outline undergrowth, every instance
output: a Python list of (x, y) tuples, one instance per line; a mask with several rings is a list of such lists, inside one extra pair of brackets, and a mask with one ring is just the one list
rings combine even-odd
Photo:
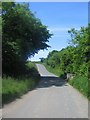
[(2, 102), (3, 104), (9, 102), (10, 102), (16, 98), (22, 96), (22, 95), (30, 90), (31, 90), (38, 84), (40, 77), (40, 76), (37, 71), (36, 67), (34, 63), (28, 62), (27, 65), (27, 70), (26, 70), (24, 75), (19, 76), (15, 77), (7, 76), (4, 75), (2, 81)]

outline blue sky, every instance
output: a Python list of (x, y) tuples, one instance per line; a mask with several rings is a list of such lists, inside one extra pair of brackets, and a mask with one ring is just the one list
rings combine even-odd
[(86, 2), (32, 2), (28, 5), (30, 5), (30, 10), (35, 13), (35, 16), (40, 19), (43, 24), (47, 26), (50, 31), (50, 33), (53, 33), (54, 35), (55, 36), (51, 36), (53, 37), (49, 39), (49, 43), (48, 44), (52, 47), (47, 50), (42, 51), (38, 51), (40, 52), (33, 57), (29, 59), (32, 61), (38, 61), (39, 59), (39, 58), (43, 57), (45, 58), (49, 52), (51, 52), (53, 50), (61, 50), (61, 49), (66, 47), (67, 45), (68, 47), (68, 41), (70, 38), (70, 36), (67, 31), (71, 29), (71, 28), (75, 28), (79, 30), (81, 26), (87, 26), (88, 22), (88, 3)]

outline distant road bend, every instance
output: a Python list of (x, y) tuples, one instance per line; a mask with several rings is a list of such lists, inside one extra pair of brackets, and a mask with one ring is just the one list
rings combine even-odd
[(24, 95), (19, 99), (9, 104), (5, 105), (2, 111), (3, 115), (3, 118), (88, 118), (88, 100), (84, 97), (76, 90), (72, 87), (66, 83), (65, 82), (65, 81), (59, 78), (55, 75), (47, 71), (44, 66), (40, 64), (36, 64), (39, 72), (41, 76), (41, 80), (39, 84), (36, 89), (33, 90)]

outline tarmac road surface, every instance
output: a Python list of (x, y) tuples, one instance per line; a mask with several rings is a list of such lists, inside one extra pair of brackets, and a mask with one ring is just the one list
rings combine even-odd
[(13, 102), (6, 105), (5, 104), (2, 111), (3, 115), (3, 118), (88, 118), (88, 100), (75, 89), (71, 86), (68, 84), (63, 80), (59, 78), (55, 75), (47, 71), (44, 66), (40, 64), (36, 64), (39, 72), (41, 76), (41, 80), (37, 87), (33, 90), (28, 92), (28, 93), (24, 95), (19, 99), (18, 99)]

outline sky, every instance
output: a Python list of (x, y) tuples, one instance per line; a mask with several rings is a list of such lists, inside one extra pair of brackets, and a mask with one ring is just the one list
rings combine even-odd
[[(89, 2), (89, 0), (14, 0), (16, 2)], [(1, 1), (7, 2), (12, 1), (12, 0), (3, 0)]]
[(49, 50), (39, 51), (37, 55), (36, 53), (35, 56), (31, 58), (28, 59), (32, 61), (37, 61), (41, 59), (38, 59), (42, 57), (46, 58), (49, 52), (51, 52), (53, 50), (60, 50), (68, 46), (68, 43), (70, 39), (70, 35), (68, 34), (68, 30), (71, 30), (69, 29), (74, 28), (78, 30), (83, 26), (87, 26), (88, 22), (88, 2), (30, 2), (29, 5), (30, 9), (34, 14), (35, 12), (35, 16), (41, 20), (42, 24), (43, 24), (49, 27), (47, 29), (51, 32), (49, 33), (53, 33), (52, 39), (51, 37), (49, 40), (48, 45), (49, 45), (52, 47), (47, 49)]

